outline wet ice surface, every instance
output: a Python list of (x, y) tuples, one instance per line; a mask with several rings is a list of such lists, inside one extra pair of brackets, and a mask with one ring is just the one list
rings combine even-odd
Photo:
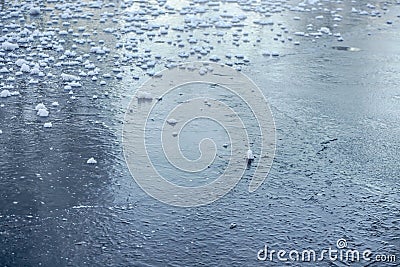
[[(133, 2), (120, 3), (71, 1), (67, 3), (48, 1), (34, 7), (30, 4), (1, 3), (0, 100), (0, 207), (0, 262), (6, 266), (36, 265), (53, 266), (73, 265), (194, 266), (253, 266), (257, 264), (257, 252), (266, 244), (276, 249), (321, 249), (334, 246), (338, 238), (345, 238), (351, 248), (398, 255), (400, 244), (399, 150), (400, 94), (399, 85), (400, 61), (399, 7), (396, 2), (358, 1), (346, 3), (331, 1), (266, 1), (249, 4), (240, 1), (214, 2), (201, 1)], [(267, 180), (255, 193), (247, 193), (250, 171), (228, 195), (209, 206), (185, 209), (166, 206), (147, 196), (131, 178), (123, 159), (121, 143), (121, 125), (125, 108), (140, 84), (157, 71), (181, 62), (200, 59), (217, 61), (240, 69), (258, 84), (270, 103), (276, 123), (278, 143), (275, 162)], [(223, 162), (211, 167), (210, 173), (218, 173), (223, 166)], [(338, 49), (334, 47), (353, 47), (361, 50)], [(233, 106), (238, 105), (233, 99), (225, 98)], [(309, 265), (328, 266), (326, 262)], [(278, 261), (269, 265), (282, 266)]]

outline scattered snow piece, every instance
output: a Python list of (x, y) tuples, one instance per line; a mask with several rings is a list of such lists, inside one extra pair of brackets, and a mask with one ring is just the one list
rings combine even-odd
[(30, 72), (31, 70), (28, 64), (24, 63), (21, 65), (21, 67), (20, 71), (23, 72)]
[(138, 91), (136, 95), (137, 98), (140, 99), (145, 99), (149, 100), (153, 99), (152, 95), (148, 92), (142, 91)]
[(41, 109), (47, 109), (45, 105), (42, 103), (40, 103), (36, 105), (35, 110), (37, 111)]
[(178, 121), (176, 119), (170, 118), (172, 119), (168, 119), (167, 122), (168, 124), (173, 126), (177, 124)]
[(4, 133), (2, 132), (4, 131), (0, 130), (0, 134)]
[(9, 73), (10, 71), (5, 67), (4, 67), (0, 69), (0, 73)]
[(59, 106), (59, 103), (56, 101), (52, 103), (52, 106), (55, 107)]
[(35, 15), (33, 16), (37, 15), (40, 15), (40, 7), (32, 7), (30, 10), (30, 15)]
[(320, 30), (321, 33), (327, 34), (331, 34), (331, 32), (329, 28), (327, 27), (321, 27)]
[(44, 124), (44, 128), (52, 128), (52, 122), (47, 122)]
[(199, 71), (200, 76), (201, 75), (205, 75), (208, 71), (208, 69), (204, 67), (201, 67)]
[(82, 87), (82, 86), (79, 82), (73, 81), (71, 82), (70, 82), (67, 84), (71, 87)]
[(87, 160), (87, 164), (97, 164), (97, 162), (92, 156), (91, 158)]
[(177, 132), (173, 132), (172, 135), (173, 137), (177, 137), (178, 135), (178, 133)]
[(261, 53), (263, 54), (261, 55), (266, 56), (271, 56), (271, 52), (267, 51), (265, 51)]
[(25, 64), (29, 63), (25, 60), (20, 58), (21, 59), (18, 59), (15, 63), (16, 65), (20, 67), (24, 64)]
[(40, 117), (48, 117), (49, 113), (47, 110), (48, 109), (40, 109), (37, 111), (37, 115)]
[(237, 227), (237, 224), (235, 223), (231, 223), (230, 225), (230, 229), (233, 229)]
[(8, 90), (4, 90), (0, 92), (0, 97), (3, 98), (10, 97), (11, 95), (10, 91)]
[(294, 32), (293, 34), (297, 36), (303, 36), (306, 34), (303, 32)]
[(81, 80), (80, 77), (74, 75), (62, 73), (61, 76), (61, 77), (63, 80), (68, 82), (77, 81)]
[(247, 155), (246, 156), (248, 160), (254, 160), (254, 156), (252, 150), (250, 149), (247, 151)]
[(3, 49), (7, 51), (12, 51), (20, 47), (19, 46), (18, 44), (11, 43), (7, 41), (6, 41), (2, 43), (2, 49)]

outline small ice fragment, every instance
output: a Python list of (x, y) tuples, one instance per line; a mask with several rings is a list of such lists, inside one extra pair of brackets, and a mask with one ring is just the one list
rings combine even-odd
[(47, 109), (45, 105), (42, 103), (40, 103), (36, 105), (35, 110), (37, 111), (41, 109)]
[(207, 72), (207, 68), (203, 67), (201, 67), (199, 71), (200, 76), (201, 75), (205, 75)]
[(145, 99), (149, 100), (153, 99), (152, 95), (148, 92), (142, 91), (138, 91), (136, 95), (137, 98), (140, 99)]
[(52, 122), (46, 122), (43, 127), (46, 128), (52, 128)]
[(254, 160), (254, 156), (252, 151), (250, 148), (247, 152), (247, 155), (246, 156), (249, 161)]
[(28, 64), (23, 63), (20, 69), (21, 72), (30, 72), (31, 70)]
[(174, 137), (178, 136), (178, 133), (177, 132), (173, 132), (172, 135)]
[(2, 132), (4, 131), (0, 130), (0, 134), (4, 133)]
[(7, 51), (12, 51), (20, 47), (19, 46), (18, 44), (11, 43), (6, 41), (2, 43), (2, 48)]
[(68, 82), (75, 81), (79, 81), (80, 79), (80, 77), (74, 75), (62, 73), (61, 76), (62, 80)]
[(97, 162), (92, 156), (91, 158), (87, 160), (87, 164), (97, 164)]
[(55, 107), (59, 106), (59, 103), (56, 101), (52, 103), (52, 106)]
[(330, 34), (331, 32), (329, 28), (327, 27), (321, 27), (320, 30), (320, 32), (326, 34)]
[(38, 15), (40, 14), (40, 7), (32, 7), (30, 10), (30, 15), (35, 15), (33, 16)]
[(3, 98), (10, 97), (11, 95), (10, 91), (8, 90), (4, 90), (0, 92), (0, 97)]
[(168, 124), (173, 126), (177, 124), (178, 121), (175, 119), (171, 118), (167, 120), (167, 122)]
[(303, 36), (306, 34), (303, 32), (294, 32), (293, 34), (297, 36)]
[(49, 113), (46, 109), (40, 109), (37, 111), (37, 115), (40, 117), (48, 117)]

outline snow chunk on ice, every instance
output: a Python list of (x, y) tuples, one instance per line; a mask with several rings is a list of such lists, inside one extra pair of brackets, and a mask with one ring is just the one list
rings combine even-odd
[(37, 115), (40, 117), (48, 117), (49, 113), (46, 109), (40, 109), (37, 111)]
[(3, 98), (10, 97), (11, 95), (10, 91), (8, 90), (4, 90), (0, 92), (0, 97)]
[(30, 10), (30, 15), (40, 15), (40, 7), (32, 7)]
[(23, 63), (20, 70), (22, 72), (30, 72), (31, 70), (28, 64), (24, 63)]
[(173, 126), (177, 124), (178, 121), (176, 119), (170, 118), (172, 119), (168, 119), (167, 122), (168, 124)]
[(43, 127), (46, 128), (52, 128), (52, 122), (46, 122)]
[(246, 158), (249, 160), (254, 160), (254, 156), (253, 153), (251, 149), (250, 148), (247, 152)]
[(2, 49), (6, 50), (7, 51), (12, 51), (19, 48), (19, 45), (17, 44), (11, 43), (7, 41), (6, 41), (2, 43)]
[(80, 77), (74, 75), (62, 73), (61, 76), (61, 78), (65, 81), (69, 82), (73, 81), (77, 81), (81, 80)]
[(40, 103), (36, 105), (35, 110), (37, 111), (41, 109), (47, 109), (45, 105), (42, 103)]
[(19, 59), (17, 60), (16, 60), (15, 64), (20, 67), (24, 64), (25, 64), (29, 63), (25, 60), (23, 59)]
[(152, 95), (148, 92), (140, 91), (138, 91), (136, 95), (137, 98), (140, 99), (145, 99), (149, 100), (153, 99)]
[(92, 156), (91, 158), (87, 160), (87, 164), (97, 164), (97, 162)]

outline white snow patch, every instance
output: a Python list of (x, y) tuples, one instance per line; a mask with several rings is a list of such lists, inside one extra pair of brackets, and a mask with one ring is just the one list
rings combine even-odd
[(249, 160), (254, 160), (254, 156), (253, 153), (251, 149), (250, 148), (247, 152), (246, 158)]
[(48, 117), (49, 113), (48, 110), (44, 109), (40, 109), (37, 111), (37, 115), (40, 117)]
[(87, 160), (87, 164), (97, 164), (97, 162), (92, 156), (91, 158)]
[(47, 128), (52, 128), (52, 122), (48, 122), (44, 123), (44, 126), (42, 127)]
[(11, 43), (7, 41), (6, 41), (2, 43), (2, 49), (6, 50), (7, 51), (12, 51), (19, 48), (19, 45), (17, 44)]
[(0, 92), (0, 97), (3, 98), (10, 97), (11, 95), (10, 91), (8, 90), (4, 90)]
[(40, 15), (40, 7), (31, 7), (29, 14), (30, 12), (30, 15)]
[(148, 92), (142, 91), (138, 91), (136, 95), (137, 98), (140, 99), (146, 99), (150, 100), (153, 99), (152, 95)]

